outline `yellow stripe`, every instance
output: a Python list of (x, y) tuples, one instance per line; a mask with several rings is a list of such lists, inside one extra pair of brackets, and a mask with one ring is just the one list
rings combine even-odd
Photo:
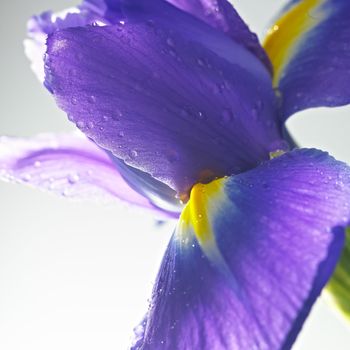
[[(181, 214), (180, 221), (184, 224), (192, 226), (196, 237), (200, 245), (204, 246), (214, 241), (214, 236), (213, 234), (209, 216), (210, 206), (212, 206), (224, 196), (223, 189), (225, 179), (221, 178), (213, 181), (208, 184), (197, 184), (192, 188), (189, 201)], [(215, 213), (211, 213), (212, 216)]]
[(302, 0), (294, 6), (286, 13), (269, 29), (263, 45), (272, 63), (274, 70), (273, 85), (277, 87), (284, 69), (296, 53), (298, 45), (303, 38), (303, 34), (309, 31), (319, 24), (325, 17), (325, 14), (319, 9), (326, 0)]
[(225, 277), (230, 286), (238, 293), (240, 293), (238, 284), (230, 269), (217, 244), (212, 224), (212, 219), (217, 217), (218, 213), (230, 206), (228, 199), (224, 190), (227, 178), (223, 178), (212, 181), (208, 184), (197, 184), (192, 188), (189, 201), (185, 207), (180, 217), (176, 233), (183, 246), (191, 246), (193, 233), (202, 251), (213, 265), (216, 266)]
[(226, 200), (226, 195), (223, 189), (227, 178), (222, 178), (213, 181), (208, 184), (197, 184), (192, 188), (189, 201), (181, 214), (177, 229), (177, 235), (181, 240), (181, 244), (186, 246), (192, 242), (191, 237), (191, 233), (194, 234), (197, 241), (203, 252), (211, 262), (220, 268), (226, 275), (230, 274), (229, 270), (224, 259), (221, 254), (216, 242), (215, 233), (214, 235), (211, 219), (216, 216), (217, 212), (221, 210)]

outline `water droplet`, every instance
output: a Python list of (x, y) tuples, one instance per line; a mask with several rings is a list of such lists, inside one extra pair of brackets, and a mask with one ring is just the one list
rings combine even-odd
[(113, 120), (115, 121), (119, 121), (122, 116), (123, 116), (122, 112), (118, 111), (116, 111), (116, 112), (112, 117)]
[(132, 159), (134, 159), (138, 156), (138, 152), (135, 150), (131, 150), (129, 153), (129, 157)]
[(75, 117), (73, 115), (69, 114), (67, 116), (69, 121), (74, 122), (75, 122)]
[(154, 20), (150, 19), (149, 20), (148, 19), (146, 23), (149, 27), (153, 28), (154, 26)]
[(103, 121), (107, 122), (109, 120), (109, 116), (105, 115), (102, 116)]
[(81, 129), (85, 127), (85, 122), (83, 121), (78, 121), (76, 124), (79, 129)]
[(31, 175), (27, 173), (25, 173), (21, 175), (21, 179), (26, 182), (29, 182), (31, 179)]
[(88, 98), (88, 102), (92, 104), (95, 104), (96, 102), (96, 97), (93, 95), (92, 95)]
[(170, 37), (169, 36), (166, 40), (167, 45), (171, 47), (174, 47), (175, 45), (175, 44), (174, 40)]
[(68, 177), (68, 181), (70, 184), (74, 184), (78, 182), (80, 178), (78, 174), (70, 174)]
[(168, 150), (166, 153), (166, 157), (170, 163), (174, 163), (179, 160), (179, 155), (177, 151), (173, 150)]
[(197, 59), (197, 64), (202, 67), (205, 65), (205, 62), (200, 58)]
[(69, 197), (71, 194), (70, 190), (67, 188), (62, 191), (62, 195), (65, 197)]
[(71, 102), (73, 105), (77, 105), (78, 102), (76, 98), (74, 97), (72, 97)]
[(123, 136), (124, 138), (125, 134), (123, 131), (119, 131), (118, 136), (122, 138)]
[(213, 89), (212, 89), (214, 94), (220, 94), (222, 93), (222, 89), (220, 84), (214, 84)]
[(199, 111), (198, 114), (198, 118), (201, 120), (205, 119), (205, 116), (203, 112)]
[(172, 57), (177, 57), (177, 56), (176, 52), (172, 49), (171, 50), (170, 48), (169, 53)]

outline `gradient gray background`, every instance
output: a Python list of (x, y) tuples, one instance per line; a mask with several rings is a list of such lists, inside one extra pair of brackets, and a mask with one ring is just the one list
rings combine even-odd
[[(126, 349), (132, 328), (141, 318), (147, 307), (147, 301), (158, 266), (173, 227), (171, 223), (155, 230), (152, 220), (140, 213), (116, 206), (104, 206), (97, 203), (75, 203), (21, 186), (0, 183), (0, 350), (27, 350)], [(73, 1), (43, 0), (24, 1), (14, 0), (10, 2), (1, 1), (0, 8), (2, 16), (0, 31), (2, 52), (0, 69), (1, 83), (1, 102), (0, 135), (13, 135), (28, 136), (47, 131), (61, 132), (73, 129), (63, 114), (57, 109), (51, 97), (35, 78), (24, 55), (22, 42), (25, 36), (25, 22), (31, 15), (47, 9), (59, 10), (77, 4)], [(318, 109), (294, 117), (288, 125), (302, 146), (326, 149), (339, 159), (350, 162), (350, 143), (347, 136), (350, 129), (349, 107), (334, 110)], [(324, 301), (320, 300), (314, 309), (294, 349), (345, 350), (350, 349), (350, 329), (328, 306)], [(261, 34), (269, 20), (283, 2), (275, 0), (235, 0), (236, 7), (253, 29)]]

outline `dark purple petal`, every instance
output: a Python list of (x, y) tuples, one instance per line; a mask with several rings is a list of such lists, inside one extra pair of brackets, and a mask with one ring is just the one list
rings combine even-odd
[(244, 46), (261, 60), (270, 71), (271, 68), (271, 64), (255, 33), (252, 33), (249, 28), (230, 3), (226, 0), (194, 0), (190, 1), (186, 0), (166, 0), (181, 9), (189, 13), (205, 22), (211, 26), (223, 32), (236, 42)]
[(137, 0), (123, 0), (122, 11), (126, 21), (133, 22), (142, 22), (152, 24), (156, 27), (168, 30), (171, 33), (177, 33), (177, 35), (181, 35), (188, 40), (199, 42), (203, 46), (229, 61), (246, 69), (251, 73), (259, 77), (259, 79), (263, 79), (270, 84), (271, 77), (267, 69), (257, 57), (247, 50), (247, 49), (239, 40), (233, 41), (221, 32), (208, 25), (204, 22), (162, 0), (153, 0), (149, 1)]
[(149, 312), (143, 324), (138, 329), (133, 349), (153, 350), (194, 349), (209, 350), (240, 349), (290, 349), (314, 303), (333, 271), (344, 243), (344, 228), (350, 221), (350, 167), (320, 151), (302, 149), (287, 153), (245, 173), (227, 178), (216, 180), (207, 185), (196, 185), (191, 192), (191, 199), (181, 216), (178, 226), (165, 255), (154, 289)]
[(244, 67), (244, 58), (254, 57), (238, 51), (237, 64), (230, 63), (196, 42), (187, 40), (179, 34), (164, 29), (155, 22), (149, 23), (126, 22), (117, 26), (73, 28), (55, 32), (49, 37), (48, 45), (46, 85), (52, 90), (59, 106), (63, 109), (82, 131), (100, 145), (128, 164), (148, 173), (181, 193), (187, 192), (195, 182), (234, 173), (253, 167), (262, 160), (268, 159), (269, 151), (281, 138), (276, 120), (274, 94), (267, 74), (250, 73)]
[[(120, 200), (155, 212), (158, 211), (148, 200), (130, 187), (119, 173), (107, 154), (84, 136), (79, 134), (52, 135), (48, 134), (39, 136), (33, 139), (25, 139), (5, 137), (0, 137), (0, 179), (7, 181), (23, 183), (60, 195), (71, 198), (84, 199)], [(174, 216), (159, 210), (159, 216)]]
[(278, 21), (271, 29), (265, 45), (275, 70), (274, 83), (279, 89), (282, 95), (282, 117), (285, 121), (289, 116), (297, 112), (308, 108), (324, 106), (332, 107), (350, 104), (350, 28), (349, 24), (350, 14), (350, 2), (346, 0), (328, 0), (324, 1), (318, 0), (297, 1), (293, 0), (289, 5)]

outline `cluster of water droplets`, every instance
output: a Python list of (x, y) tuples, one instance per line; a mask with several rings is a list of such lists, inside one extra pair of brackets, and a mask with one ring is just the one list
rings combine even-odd
[(80, 188), (75, 187), (80, 185), (81, 176), (84, 176), (86, 181), (93, 174), (92, 170), (85, 171), (82, 175), (78, 171), (59, 169), (51, 169), (49, 165), (39, 160), (35, 160), (31, 165), (21, 169), (19, 174), (10, 174), (13, 179), (18, 178), (19, 181), (33, 185), (43, 187), (50, 191), (61, 194), (62, 196), (69, 197), (74, 197), (75, 193), (79, 192)]

